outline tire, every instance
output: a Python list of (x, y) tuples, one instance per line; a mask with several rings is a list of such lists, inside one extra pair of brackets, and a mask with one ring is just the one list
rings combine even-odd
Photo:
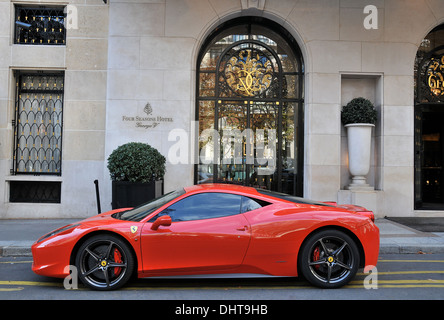
[(129, 246), (122, 240), (115, 236), (106, 234), (102, 234), (87, 239), (80, 247), (76, 256), (76, 266), (78, 271), (78, 275), (83, 284), (88, 287), (95, 290), (114, 290), (123, 286), (131, 278), (134, 268), (134, 258)]
[(344, 286), (355, 276), (358, 269), (360, 260), (359, 251), (356, 244), (353, 239), (343, 232), (337, 230), (327, 229), (316, 233), (309, 237), (302, 245), (298, 261), (299, 270), (304, 278), (313, 285), (322, 288), (338, 288)]

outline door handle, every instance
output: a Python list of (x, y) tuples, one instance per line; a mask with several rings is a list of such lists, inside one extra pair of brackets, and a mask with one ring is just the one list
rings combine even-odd
[(248, 228), (246, 225), (245, 226), (236, 228), (236, 230), (241, 231), (246, 231)]

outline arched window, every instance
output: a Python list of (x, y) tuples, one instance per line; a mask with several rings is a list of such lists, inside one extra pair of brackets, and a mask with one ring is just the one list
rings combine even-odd
[(303, 114), (304, 70), (302, 58), (298, 45), (292, 36), (278, 24), (262, 18), (244, 17), (227, 22), (218, 28), (209, 36), (200, 53), (197, 68), (196, 118), (199, 122), (199, 163), (195, 169), (195, 183), (214, 182), (233, 183), (263, 188), (302, 196), (303, 182)]

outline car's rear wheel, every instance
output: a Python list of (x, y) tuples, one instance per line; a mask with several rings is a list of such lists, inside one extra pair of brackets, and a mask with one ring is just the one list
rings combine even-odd
[(342, 231), (333, 230), (323, 230), (314, 234), (303, 244), (298, 261), (300, 270), (303, 276), (313, 285), (323, 288), (338, 288), (348, 283), (355, 276), (359, 266), (360, 257), (358, 248), (354, 240)]
[(78, 271), (78, 275), (83, 284), (92, 289), (99, 290), (113, 290), (122, 287), (131, 277), (134, 267), (134, 258), (128, 245), (116, 236), (106, 234), (102, 234), (87, 239), (80, 247), (76, 256), (76, 266)]

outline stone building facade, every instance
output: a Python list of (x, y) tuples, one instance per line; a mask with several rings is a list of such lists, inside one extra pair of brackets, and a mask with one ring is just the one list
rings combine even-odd
[[(233, 169), (236, 161), (207, 164), (203, 159), (207, 151), (201, 144), (204, 129), (224, 129), (229, 123), (229, 117), (245, 122), (236, 129), (270, 129), (277, 135), (276, 175), (261, 173), (265, 187), (314, 199), (360, 204), (374, 210), (377, 216), (444, 216), (444, 120), (444, 99), (440, 99), (444, 80), (440, 74), (440, 45), (444, 45), (440, 27), (444, 24), (444, 3), (439, 0), (129, 0), (18, 1), (3, 0), (0, 4), (0, 191), (0, 218), (56, 218), (87, 217), (97, 213), (94, 179), (99, 182), (102, 212), (111, 208), (111, 183), (106, 165), (109, 154), (119, 145), (133, 141), (145, 142), (158, 149), (167, 159), (164, 189), (168, 191), (205, 180), (211, 177), (255, 186), (252, 173), (258, 173), (256, 158), (243, 169)], [(373, 131), (371, 166), (367, 179), (370, 189), (349, 191), (350, 175), (348, 170), (347, 135), (341, 121), (341, 107), (355, 97), (363, 97), (373, 102), (378, 112), (378, 120)], [(237, 53), (238, 62), (250, 54), (263, 69), (274, 68), (270, 73), (270, 83), (277, 83), (276, 92), (272, 93), (272, 84), (262, 83), (256, 94), (239, 90), (222, 70)], [(267, 118), (268, 125), (252, 122)], [(222, 116), (226, 110), (231, 110), (230, 116)]]

